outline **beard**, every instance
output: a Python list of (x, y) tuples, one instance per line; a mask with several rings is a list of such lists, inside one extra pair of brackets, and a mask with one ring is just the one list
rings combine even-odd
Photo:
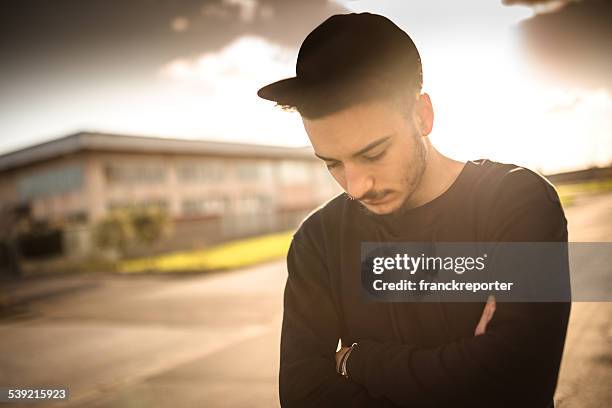
[(415, 147), (412, 156), (405, 161), (406, 165), (403, 169), (401, 177), (401, 184), (407, 194), (402, 203), (396, 210), (383, 214), (378, 214), (368, 209), (365, 205), (358, 201), (358, 207), (361, 212), (370, 217), (375, 218), (381, 216), (401, 216), (411, 209), (410, 199), (419, 186), (425, 170), (427, 161), (427, 150), (421, 132), (413, 125), (412, 133)]

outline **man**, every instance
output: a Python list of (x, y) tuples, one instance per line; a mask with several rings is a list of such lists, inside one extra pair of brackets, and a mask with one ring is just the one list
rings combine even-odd
[(504, 406), (521, 407), (552, 407), (569, 314), (569, 303), (365, 303), (360, 294), (360, 242), (443, 242), (468, 241), (505, 242), (567, 242), (567, 222), (554, 188), (539, 175), (521, 167), (480, 159), (465, 163), (443, 156), (429, 141), (434, 115), (430, 96), (421, 92), (422, 72), (419, 54), (410, 37), (384, 16), (365, 13), (331, 16), (307, 36), (299, 51), (295, 77), (282, 80), (259, 89), (258, 96), (299, 112), (316, 155), (323, 161), (344, 191), (304, 220), (294, 235), (287, 258), (288, 276), (285, 290), (280, 363), (280, 399), (282, 407), (446, 407)]

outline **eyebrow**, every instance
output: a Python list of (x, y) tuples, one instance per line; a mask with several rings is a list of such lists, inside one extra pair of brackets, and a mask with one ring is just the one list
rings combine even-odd
[[(359, 156), (380, 145), (390, 139), (393, 135), (389, 135), (376, 140), (369, 144), (367, 146), (352, 154), (351, 157), (355, 157)], [(327, 161), (338, 161), (337, 159), (329, 158), (320, 155), (315, 152), (315, 156), (316, 156), (322, 160)]]

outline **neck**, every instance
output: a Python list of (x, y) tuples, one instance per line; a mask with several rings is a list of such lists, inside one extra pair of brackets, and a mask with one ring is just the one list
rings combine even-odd
[(457, 161), (445, 156), (439, 152), (429, 143), (427, 143), (427, 158), (425, 168), (419, 185), (412, 195), (409, 200), (409, 206), (413, 208), (423, 205), (433, 200), (444, 193), (455, 181), (465, 165), (465, 162)]

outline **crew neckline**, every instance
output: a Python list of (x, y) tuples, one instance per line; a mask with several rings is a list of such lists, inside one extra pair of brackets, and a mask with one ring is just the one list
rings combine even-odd
[[(416, 207), (406, 209), (398, 213), (384, 214), (371, 214), (366, 217), (374, 221), (380, 221), (393, 225), (394, 222), (404, 218), (413, 216), (429, 210), (435, 207), (440, 203), (449, 200), (455, 191), (459, 190), (462, 185), (469, 179), (468, 175), (471, 171), (471, 169), (477, 167), (478, 163), (469, 159), (463, 167), (451, 185), (439, 195), (431, 200)], [(359, 206), (363, 204), (359, 203), (355, 204)], [(358, 211), (362, 211), (360, 208)]]

